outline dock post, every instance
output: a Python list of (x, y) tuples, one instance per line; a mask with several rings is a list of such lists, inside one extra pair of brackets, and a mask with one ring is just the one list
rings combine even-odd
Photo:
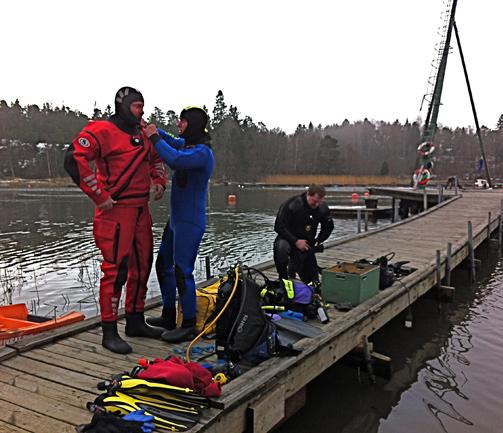
[(441, 254), (440, 250), (436, 250), (436, 282), (437, 290), (440, 290), (441, 284)]
[(498, 239), (500, 248), (502, 247), (503, 229), (503, 200), (502, 198), (501, 202), (499, 220), (499, 237)]
[(474, 246), (473, 239), (472, 222), (468, 220), (468, 243), (469, 253), (470, 263), (471, 277), (471, 281), (474, 282), (476, 281), (476, 275)]
[(363, 351), (364, 357), (366, 364), (367, 371), (369, 375), (370, 383), (375, 384), (376, 383), (376, 379), (373, 368), (372, 363), (369, 346), (369, 344), (367, 336), (363, 336)]
[(488, 213), (488, 218), (487, 235), (487, 240), (489, 241), (491, 237), (491, 221), (492, 215), (490, 210)]
[(206, 279), (208, 280), (210, 279), (212, 275), (211, 276), (210, 260), (209, 256), (205, 256), (205, 261), (206, 275)]
[(399, 221), (399, 207), (400, 206), (396, 205), (396, 201), (395, 204), (393, 211), (394, 213), (393, 219), (395, 223), (396, 222)]
[(440, 184), (438, 184), (437, 187), (437, 194), (438, 196), (437, 201), (439, 205), (443, 200), (443, 186)]
[(391, 223), (394, 223), (395, 221), (395, 214), (396, 202), (396, 198), (394, 197), (392, 197), (392, 210)]
[(364, 213), (364, 231), (367, 232), (368, 230), (368, 224), (369, 218), (368, 211)]
[(454, 176), (454, 182), (455, 192), (455, 196), (459, 195), (458, 194), (458, 180), (457, 176)]
[(426, 188), (423, 191), (423, 211), (426, 211), (428, 208), (428, 200)]
[(452, 259), (452, 243), (448, 241), (447, 248), (446, 269), (446, 285), (449, 286), (451, 285), (451, 271), (452, 263), (451, 265)]
[(361, 233), (361, 208), (357, 209), (357, 233)]

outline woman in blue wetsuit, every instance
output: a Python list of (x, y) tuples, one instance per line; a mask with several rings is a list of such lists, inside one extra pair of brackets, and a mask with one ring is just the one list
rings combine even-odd
[[(163, 300), (163, 309), (161, 317), (149, 319), (148, 323), (166, 328), (161, 338), (169, 342), (189, 341), (196, 336), (196, 304), (195, 283), (193, 272), (198, 249), (205, 230), (206, 220), (206, 199), (208, 184), (214, 165), (214, 158), (210, 143), (211, 139), (205, 128), (209, 117), (203, 109), (196, 107), (187, 107), (181, 113), (178, 125), (179, 133), (178, 138), (149, 124), (145, 130), (161, 158), (172, 170), (172, 181), (170, 217), (165, 227), (156, 263), (156, 269)], [(176, 329), (176, 291), (177, 287), (182, 310), (183, 318), (181, 327)]]

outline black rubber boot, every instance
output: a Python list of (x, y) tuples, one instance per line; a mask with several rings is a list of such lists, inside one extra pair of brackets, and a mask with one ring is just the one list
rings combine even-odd
[(163, 332), (161, 339), (167, 342), (176, 343), (193, 340), (197, 335), (195, 323), (196, 323), (195, 319), (190, 319), (186, 320), (184, 319), (181, 327), (171, 330)]
[(144, 337), (158, 339), (160, 338), (162, 333), (163, 333), (163, 329), (159, 328), (155, 328), (150, 326), (145, 323), (144, 312), (137, 312), (135, 313), (126, 313), (126, 323), (125, 332), (127, 336), (132, 337)]
[(160, 317), (150, 318), (146, 318), (146, 323), (151, 326), (156, 327), (164, 328), (166, 330), (172, 330), (176, 328), (176, 308), (169, 308), (163, 307), (162, 313)]
[(132, 352), (131, 346), (119, 336), (117, 329), (117, 324), (116, 320), (111, 322), (101, 322), (102, 329), (103, 333), (102, 342), (102, 346), (111, 351), (115, 353), (122, 354), (127, 354)]

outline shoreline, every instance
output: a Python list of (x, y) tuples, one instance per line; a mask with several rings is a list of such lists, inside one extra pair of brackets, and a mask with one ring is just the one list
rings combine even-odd
[[(326, 186), (331, 186), (335, 185), (342, 186), (355, 186), (384, 185), (405, 185), (409, 181), (402, 178), (387, 178), (385, 182), (380, 182), (376, 179), (363, 178), (361, 179), (346, 177), (346, 179), (312, 179), (311, 176), (297, 176), (286, 179), (266, 179), (265, 181), (251, 182), (229, 181), (214, 181), (209, 183), (213, 186), (236, 186), (240, 187), (251, 186), (280, 187), (289, 186), (305, 186), (311, 183), (320, 183)], [(59, 178), (39, 179), (30, 179), (20, 178), (0, 179), (0, 189), (19, 188), (77, 188), (70, 177), (57, 177)], [(327, 182), (327, 180), (336, 180), (336, 182)], [(366, 180), (372, 182), (365, 182)]]

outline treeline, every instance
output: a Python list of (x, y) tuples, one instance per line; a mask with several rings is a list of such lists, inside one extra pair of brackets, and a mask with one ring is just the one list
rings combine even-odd
[[(215, 181), (260, 181), (264, 176), (272, 174), (335, 174), (408, 176), (414, 168), (417, 146), (420, 141), (420, 124), (416, 121), (406, 123), (362, 120), (352, 123), (346, 120), (339, 124), (313, 126), (313, 122), (299, 124), (294, 134), (287, 134), (278, 128), (269, 128), (262, 122), (256, 122), (249, 116), (241, 114), (237, 107), (226, 103), (223, 92), (219, 90), (210, 119), (210, 133), (213, 138), (213, 148), (216, 156)], [(66, 106), (54, 107), (46, 102), (41, 108), (36, 105), (21, 106), (18, 100), (10, 104), (2, 100), (0, 104), (0, 177), (45, 178), (65, 176), (63, 165), (64, 152), (71, 141), (89, 120), (87, 116)], [(453, 129), (440, 127), (435, 138), (436, 145), (434, 173), (444, 176), (476, 176), (479, 168), (480, 149), (476, 135), (471, 128), (459, 128)], [(481, 131), (490, 168), (494, 177), (503, 167), (502, 145), (503, 137), (503, 114), (498, 120), (495, 130), (483, 126)], [(176, 134), (177, 112), (156, 107), (147, 120)], [(108, 118), (113, 112), (108, 105), (104, 110), (95, 108), (92, 119)]]

